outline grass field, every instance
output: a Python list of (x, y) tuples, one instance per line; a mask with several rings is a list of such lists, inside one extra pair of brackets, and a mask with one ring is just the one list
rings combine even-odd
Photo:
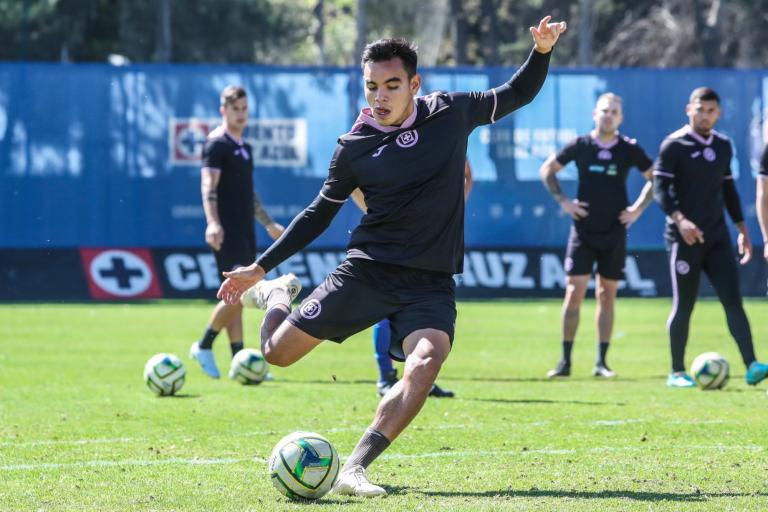
[[(277, 494), (267, 477), (265, 460), (280, 437), (296, 430), (314, 430), (329, 437), (343, 456), (347, 456), (371, 418), (377, 402), (374, 383), (376, 372), (368, 330), (341, 345), (325, 344), (292, 368), (272, 370), (277, 380), (253, 387), (207, 379), (186, 354), (190, 343), (199, 336), (212, 306), (206, 303), (182, 302), (135, 305), (0, 305), (0, 510), (308, 510), (570, 510), (768, 510), (768, 422), (766, 385), (750, 388), (718, 302), (699, 302), (693, 318), (687, 361), (703, 351), (720, 350), (732, 364), (732, 379), (723, 392), (665, 388), (669, 357), (664, 327), (670, 300), (619, 300), (615, 342), (608, 359), (620, 376), (612, 382), (597, 381), (589, 376), (594, 356), (593, 302), (586, 303), (574, 353), (574, 377), (552, 383), (542, 377), (559, 357), (559, 301), (461, 302), (455, 347), (438, 381), (458, 394), (456, 400), (430, 400), (412, 425), (370, 469), (371, 480), (388, 488), (389, 497), (370, 500), (329, 495), (315, 503), (292, 502)], [(155, 398), (142, 383), (142, 366), (152, 354), (165, 351), (177, 353), (188, 366), (187, 380), (179, 398)], [(768, 300), (747, 302), (759, 356), (768, 358)], [(245, 321), (253, 347), (261, 312), (249, 312)], [(220, 367), (230, 358), (224, 335), (215, 348)]]

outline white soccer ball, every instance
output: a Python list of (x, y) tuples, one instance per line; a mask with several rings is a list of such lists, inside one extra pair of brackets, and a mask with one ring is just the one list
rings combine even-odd
[(268, 470), (273, 484), (278, 491), (292, 499), (306, 499), (313, 500), (321, 498), (332, 488), (338, 475), (340, 467), (340, 461), (336, 450), (326, 438), (314, 432), (295, 432), (280, 440), (274, 448), (268, 464)]
[(144, 367), (144, 380), (149, 389), (158, 395), (162, 396), (173, 395), (181, 389), (185, 381), (186, 369), (181, 361), (176, 355), (168, 353), (160, 353), (151, 357)]
[(718, 353), (714, 352), (707, 352), (696, 357), (693, 362), (691, 368), (692, 375), (698, 386), (704, 390), (723, 389), (729, 380), (729, 365), (726, 359)]
[(229, 374), (230, 379), (236, 380), (245, 385), (255, 385), (259, 384), (265, 379), (268, 372), (268, 365), (262, 354), (257, 350), (250, 348), (244, 348), (237, 353), (232, 359)]

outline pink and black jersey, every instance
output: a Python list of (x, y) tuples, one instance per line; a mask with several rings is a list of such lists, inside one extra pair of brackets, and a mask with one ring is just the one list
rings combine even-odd
[(202, 162), (202, 168), (217, 169), (220, 173), (220, 177), (217, 187), (218, 203), (218, 211), (221, 223), (225, 231), (254, 231), (254, 204), (252, 151), (250, 145), (242, 141), (237, 140), (220, 125), (210, 133), (203, 149)]
[(629, 205), (626, 183), (631, 167), (643, 172), (651, 168), (653, 161), (638, 144), (636, 140), (619, 134), (612, 142), (604, 143), (593, 133), (579, 137), (564, 147), (556, 156), (557, 162), (564, 166), (573, 161), (578, 169), (578, 187), (577, 196), (578, 200), (588, 203), (588, 216), (580, 220), (574, 220), (574, 226), (581, 237), (597, 236), (623, 230), (623, 226), (619, 220), (619, 213)]
[[(687, 125), (669, 135), (662, 143), (660, 152), (655, 164), (654, 173), (654, 195), (667, 216), (678, 210), (704, 232), (705, 240), (708, 235), (721, 234), (726, 229), (724, 220), (723, 209), (727, 208), (730, 216), (735, 223), (743, 221), (743, 215), (738, 194), (736, 190), (730, 166), (733, 154), (731, 142), (729, 138), (713, 130), (706, 139)], [(674, 222), (668, 217), (665, 238), (670, 242), (682, 241)]]
[(463, 193), (467, 138), (475, 127), (491, 123), (530, 102), (545, 82), (550, 55), (533, 51), (526, 62), (510, 81), (492, 90), (474, 93), (438, 93), (416, 98), (412, 115), (397, 127), (379, 125), (371, 115), (370, 109), (364, 109), (350, 132), (340, 137), (329, 168), (329, 174), (316, 200), (294, 220), (281, 239), (262, 255), (258, 262), (265, 270), (269, 270), (319, 235), (356, 187), (363, 191), (368, 211), (352, 234), (348, 247), (348, 257), (449, 274), (461, 273), (463, 269), (464, 239), (463, 225), (464, 207)]

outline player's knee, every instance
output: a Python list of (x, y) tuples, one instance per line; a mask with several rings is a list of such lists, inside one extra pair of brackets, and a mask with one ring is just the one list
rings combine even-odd
[(418, 355), (410, 355), (406, 363), (406, 370), (408, 383), (415, 391), (419, 392), (428, 393), (435, 381), (442, 365), (442, 359), (434, 355), (428, 355), (424, 356)]
[(292, 355), (268, 342), (262, 346), (263, 356), (268, 364), (279, 367), (286, 367), (291, 365), (295, 360)]

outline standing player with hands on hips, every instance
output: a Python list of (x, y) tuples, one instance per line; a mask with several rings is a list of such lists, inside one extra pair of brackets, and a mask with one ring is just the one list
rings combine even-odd
[[(545, 161), (540, 170), (543, 183), (564, 211), (573, 218), (565, 259), (566, 289), (561, 318), (562, 326), (562, 358), (556, 367), (548, 372), (547, 378), (571, 376), (571, 352), (579, 322), (580, 308), (586, 294), (593, 268), (597, 263), (596, 296), (597, 357), (592, 373), (595, 377), (612, 378), (616, 373), (607, 366), (606, 357), (611, 339), (614, 321), (614, 308), (619, 282), (624, 276), (627, 230), (639, 217), (652, 200), (652, 161), (635, 140), (619, 133), (618, 129), (623, 120), (623, 106), (621, 97), (608, 92), (598, 97), (593, 114), (595, 128), (592, 132), (576, 139)], [(571, 161), (575, 162), (578, 172), (578, 190), (576, 199), (571, 200), (562, 192), (556, 173)], [(635, 202), (629, 206), (626, 183), (631, 167), (637, 168), (648, 181)]]
[[(415, 98), (421, 84), (416, 52), (409, 42), (399, 39), (383, 39), (367, 45), (361, 58), (367, 104), (350, 132), (340, 137), (330, 165), (329, 174), (316, 199), (290, 223), (283, 236), (252, 264), (227, 273), (217, 296), (231, 305), (248, 300), (267, 310), (262, 326), (262, 351), (269, 364), (289, 367), (326, 339), (339, 342), (387, 317), (392, 331), (389, 353), (396, 359), (405, 361), (404, 374), (380, 402), (373, 421), (347, 461), (334, 488), (336, 493), (364, 496), (384, 495), (386, 490), (367, 481), (366, 468), (394, 441), (420, 411), (452, 346), (456, 314), (453, 274), (463, 272), (464, 172), (468, 136), (476, 127), (492, 123), (533, 100), (546, 79), (552, 47), (566, 27), (564, 22), (550, 23), (549, 15), (531, 30), (535, 45), (527, 60), (509, 81), (493, 89), (475, 93), (437, 93)], [(299, 282), (290, 274), (265, 282), (264, 274), (320, 236), (356, 187), (362, 190), (368, 210), (350, 237), (346, 260), (291, 313), (290, 305)]]

